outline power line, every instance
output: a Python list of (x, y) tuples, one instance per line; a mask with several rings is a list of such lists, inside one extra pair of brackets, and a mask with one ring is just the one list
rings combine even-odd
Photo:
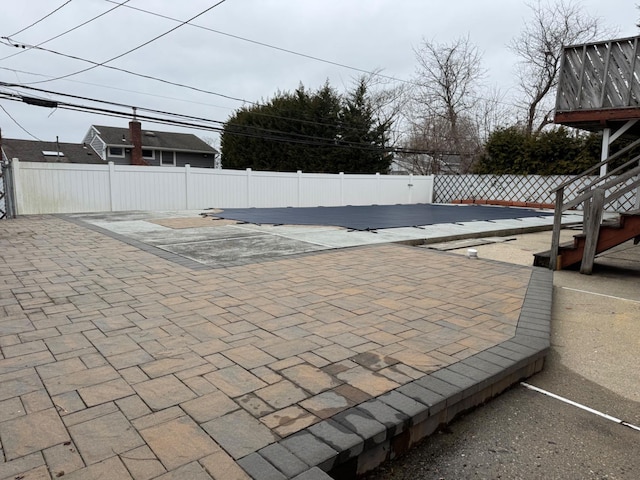
[[(361, 143), (332, 138), (285, 131), (256, 126), (241, 126), (229, 124), (225, 131), (224, 125), (229, 123), (223, 121), (143, 107), (136, 107), (132, 105), (65, 93), (0, 81), (0, 85), (17, 93), (9, 97), (29, 104), (53, 108), (57, 108), (62, 105), (67, 105), (62, 102), (40, 97), (25, 97), (14, 88), (19, 88), (48, 94), (66, 97), (125, 108), (129, 110), (144, 111), (152, 113), (171, 116), (190, 121), (212, 123), (223, 126), (214, 128), (209, 127), (205, 129), (222, 133), (239, 134), (236, 129), (241, 128), (258, 133), (250, 134), (245, 133), (241, 135), (255, 138), (274, 139), (284, 135), (299, 142), (303, 141), (322, 142), (334, 142), (329, 146), (335, 146), (337, 141), (342, 145), (361, 146)], [(433, 149), (422, 149), (394, 147), (396, 153), (421, 154), (429, 153), (454, 154), (448, 151)], [(192, 128), (201, 128), (193, 123), (187, 124), (181, 123), (175, 125)], [(446, 141), (451, 138), (446, 136), (438, 136), (433, 138)], [(130, 117), (130, 113), (120, 113), (120, 117)], [(347, 130), (351, 131), (359, 131), (354, 127)], [(160, 123), (172, 124), (166, 120)], [(298, 121), (294, 117), (287, 120)], [(108, 110), (109, 114), (113, 114), (113, 110)], [(231, 131), (235, 128), (236, 132)]]
[(26, 133), (33, 138), (38, 141), (43, 141), (31, 133), (14, 118), (4, 107), (4, 106), (0, 105), (0, 109), (2, 109), (7, 116), (21, 129)]
[[(419, 87), (423, 87), (425, 85), (417, 81), (404, 79), (380, 73), (380, 72), (363, 69), (346, 64), (299, 52), (260, 41), (233, 34), (193, 23), (189, 23), (190, 26), (221, 35), (275, 50), (305, 58), (324, 63), (355, 71), (377, 77)], [(152, 11), (129, 5), (125, 5), (126, 8), (176, 22), (182, 22), (179, 19)], [(521, 108), (515, 104), (495, 99), (495, 103)], [(477, 100), (485, 100), (494, 101), (494, 99), (472, 95), (468, 96)], [(104, 0), (110, 3), (116, 3), (116, 0)]]
[(61, 9), (70, 3), (71, 3), (72, 0), (67, 0), (67, 1), (49, 13), (29, 25), (14, 33), (9, 36), (14, 36), (19, 34), (23, 32), (41, 22)]
[[(82, 100), (91, 101), (91, 102), (120, 107), (145, 111), (195, 120), (217, 123), (222, 125), (226, 122), (218, 120), (211, 120), (203, 117), (199, 117), (176, 113), (143, 107), (139, 107), (121, 103), (72, 94), (53, 91), (34, 87), (26, 86), (19, 84), (9, 83), (0, 81), (0, 86), (11, 89), (20, 88), (47, 94), (67, 97)], [(48, 101), (50, 100), (42, 98), (43, 101)]]
[[(125, 0), (123, 3), (112, 2), (117, 4), (108, 10), (81, 23), (57, 35), (37, 44), (36, 47), (37, 47), (50, 42), (63, 36), (94, 21), (103, 16), (124, 5), (131, 0)], [(23, 50), (7, 56), (0, 58), (0, 62), (1, 61), (14, 57), (23, 53), (28, 50), (23, 49)], [(18, 32), (7, 37), (1, 37), (8, 39), (16, 35), (21, 32)]]
[[(207, 103), (205, 103), (200, 101), (190, 100), (183, 98), (174, 97), (145, 92), (117, 87), (110, 85), (106, 85), (70, 79), (66, 79), (66, 81), (79, 84), (86, 85), (108, 89), (159, 98), (168, 100), (172, 100), (200, 105), (202, 105), (229, 110), (235, 110), (231, 107)], [(0, 70), (4, 70), (10, 72), (17, 73), (53, 79), (53, 76), (22, 70), (9, 68), (0, 66)]]
[[(225, 32), (201, 25), (190, 23), (190, 26), (239, 40), (286, 53), (309, 59), (370, 75), (405, 83), (414, 83), (410, 81), (382, 74), (377, 72), (359, 68), (342, 63), (303, 53), (255, 40)], [(129, 5), (126, 5), (127, 8), (161, 18), (177, 22), (181, 22), (181, 20), (152, 11)], [(116, 3), (115, 0), (104, 0), (110, 3)]]
[[(44, 93), (57, 95), (109, 105), (116, 106), (138, 111), (146, 111), (152, 113), (172, 116), (192, 121), (212, 123), (223, 126), (226, 123), (223, 121), (170, 112), (142, 107), (135, 107), (130, 105), (81, 96), (63, 93), (15, 84), (0, 82), (0, 85), (6, 88), (16, 87)], [(288, 135), (292, 137), (296, 137), (300, 140), (320, 141), (325, 141), (329, 140), (328, 138), (294, 132), (286, 132), (278, 130), (255, 126), (251, 126), (250, 129), (267, 134), (278, 135)], [(53, 108), (68, 104), (44, 98), (32, 97), (26, 97), (17, 92), (10, 97), (15, 98), (20, 98), (26, 103)], [(351, 143), (356, 144), (356, 142), (342, 142), (345, 143)], [(110, 109), (108, 113), (114, 113)], [(221, 127), (220, 132), (225, 131)], [(127, 117), (131, 114), (125, 114)]]
[[(82, 61), (106, 68), (130, 74), (139, 77), (149, 79), (174, 86), (184, 88), (198, 92), (218, 96), (224, 98), (261, 107), (265, 105), (259, 103), (240, 98), (234, 97), (216, 92), (203, 89), (145, 74), (135, 72), (125, 69), (108, 65), (100, 65), (94, 61), (59, 52), (42, 47), (33, 46), (33, 48), (55, 54), (61, 56)], [(267, 117), (287, 120), (314, 125), (318, 125), (331, 126), (331, 124), (308, 120), (285, 117), (257, 112), (256, 115)], [(24, 82), (21, 86), (33, 85), (64, 78), (63, 76), (49, 80), (32, 82)], [(20, 46), (10, 43), (0, 42), (10, 46)], [(15, 72), (16, 70), (7, 69)], [(41, 76), (45, 75), (35, 74)], [(0, 69), (4, 69), (2, 66)]]
[[(283, 52), (325, 63), (383, 78), (420, 87), (424, 85), (416, 81), (403, 79), (356, 67), (288, 49), (240, 36), (196, 24), (190, 22), (202, 14), (198, 14), (185, 22), (172, 17), (129, 5), (125, 5), (129, 0), (118, 4), (115, 0), (104, 0), (110, 3), (116, 3), (116, 8), (120, 6), (172, 21), (181, 23), (177, 27), (127, 52), (100, 63), (79, 57), (41, 48), (40, 50), (93, 64), (93, 66), (61, 77), (53, 77), (47, 80), (36, 82), (30, 84), (44, 83), (69, 77), (102, 66), (140, 77), (157, 81), (203, 93), (219, 96), (223, 98), (259, 106), (260, 104), (252, 101), (175, 82), (110, 66), (105, 64), (130, 53), (152, 42), (178, 28), (186, 24), (201, 29)], [(517, 104), (470, 94), (469, 97), (479, 100), (488, 100), (500, 104), (518, 108), (523, 108)], [(11, 43), (9, 37), (0, 37), (9, 41), (8, 45), (16, 47), (22, 46)], [(23, 48), (39, 48), (43, 43), (33, 46), (22, 45)], [(212, 7), (213, 8), (227, 0), (222, 0), (217, 4)]]
[[(230, 135), (316, 147), (347, 149), (352, 149), (385, 153), (428, 154), (437, 153), (420, 150), (395, 147), (380, 147), (373, 145), (356, 142), (342, 141), (331, 138), (316, 137), (301, 135), (294, 132), (286, 132), (250, 127), (253, 131), (243, 131), (188, 121), (177, 120), (142, 114), (136, 118), (154, 123), (208, 131), (223, 132)], [(7, 100), (24, 102), (31, 105), (42, 106), (49, 108), (57, 108), (87, 113), (91, 113), (122, 118), (131, 118), (131, 113), (109, 109), (29, 97), (18, 94), (11, 94), (4, 92), (0, 92), (0, 97)], [(214, 123), (224, 123), (215, 120), (205, 119), (199, 120)], [(167, 113), (188, 118), (189, 116)], [(445, 154), (450, 152), (436, 152)], [(302, 138), (295, 138), (291, 136), (296, 136)], [(191, 117), (197, 120), (197, 117)]]
[[(194, 121), (201, 121), (223, 125), (227, 122), (216, 120), (154, 109), (143, 107), (135, 107), (131, 105), (72, 94), (59, 92), (13, 83), (9, 83), (0, 81), (0, 86), (11, 89), (19, 88), (49, 95), (55, 95), (109, 105), (149, 112), (159, 114), (173, 116)], [(327, 140), (327, 137), (321, 137), (294, 132), (286, 132), (279, 130), (256, 126), (249, 126), (252, 130), (273, 134), (284, 134), (301, 138), (301, 139), (322, 140)], [(298, 122), (309, 123), (320, 126), (326, 126), (335, 127), (336, 123), (330, 124), (308, 121), (300, 119), (288, 117), (275, 117), (294, 122)], [(361, 130), (356, 127), (348, 127), (346, 131), (352, 131), (357, 132)], [(44, 98), (39, 98), (40, 103), (51, 102), (51, 100)], [(14, 89), (18, 96), (21, 95)], [(264, 114), (264, 116), (271, 117), (270, 115)]]
[[(54, 54), (55, 55), (81, 61), (113, 70), (129, 74), (138, 77), (153, 80), (162, 83), (198, 92), (216, 96), (244, 103), (248, 103), (258, 105), (257, 103), (240, 98), (184, 84), (137, 72), (122, 68), (104, 64), (73, 55), (66, 54), (42, 47), (31, 46), (29, 44), (28, 47)], [(21, 47), (21, 45), (12, 43), (12, 41), (2, 38), (6, 41), (0, 43), (14, 47)], [(45, 83), (45, 81), (40, 81), (36, 82), (30, 82), (24, 84), (34, 84)], [(56, 80), (58, 78), (52, 78), (50, 81)]]
[(64, 79), (82, 73), (92, 70), (100, 66), (109, 67), (106, 64), (123, 57), (152, 43), (178, 29), (222, 4), (228, 0), (220, 0), (218, 2), (176, 26), (161, 34), (156, 36), (149, 40), (137, 46), (100, 63), (90, 62), (95, 64), (90, 67), (58, 77), (52, 79), (39, 82), (32, 82), (35, 83), (41, 83)]

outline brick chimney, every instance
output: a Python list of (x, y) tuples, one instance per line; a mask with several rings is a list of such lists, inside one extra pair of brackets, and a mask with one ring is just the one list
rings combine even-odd
[(143, 160), (142, 151), (142, 140), (141, 123), (134, 119), (129, 124), (129, 134), (132, 145), (133, 143), (133, 148), (131, 154), (131, 165), (145, 165), (148, 163)]

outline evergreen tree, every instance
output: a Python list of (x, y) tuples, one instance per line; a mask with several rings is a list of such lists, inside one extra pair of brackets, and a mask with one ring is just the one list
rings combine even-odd
[(308, 92), (302, 84), (293, 93), (279, 92), (265, 104), (241, 108), (226, 122), (221, 139), (222, 164), (224, 168), (236, 169), (251, 168), (256, 170), (321, 172), (326, 173), (386, 173), (392, 157), (384, 151), (384, 136), (391, 125), (378, 121), (363, 79), (346, 97), (342, 97), (327, 83), (315, 92)]
[(473, 172), (483, 174), (534, 174), (545, 175), (568, 174), (577, 174), (600, 161), (599, 154), (601, 135), (593, 133), (583, 134), (561, 127), (551, 130), (546, 130), (535, 135), (529, 135), (526, 130), (516, 126), (497, 130), (490, 135), (485, 147), (485, 151)]

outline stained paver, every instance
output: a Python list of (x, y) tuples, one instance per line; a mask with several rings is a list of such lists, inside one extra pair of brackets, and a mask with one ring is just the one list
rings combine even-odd
[(54, 408), (44, 411), (22, 416), (0, 423), (0, 436), (6, 460), (12, 460), (70, 440), (69, 435)]
[[(321, 471), (352, 455), (402, 433), (412, 425), (475, 394), (525, 358), (543, 351), (548, 337), (549, 293), (544, 279), (532, 269), (397, 245), (380, 245), (238, 262), (225, 268), (201, 265), (126, 236), (106, 234), (99, 228), (54, 217), (27, 217), (1, 223), (4, 233), (0, 238), (0, 440), (3, 446), (0, 478), (64, 472), (65, 478), (180, 478), (247, 479), (264, 467), (275, 478), (321, 478)], [(185, 235), (196, 237), (201, 221), (186, 223)], [(538, 293), (523, 306), (527, 288)], [(185, 222), (167, 222), (170, 229)], [(163, 245), (155, 236), (152, 244)]]

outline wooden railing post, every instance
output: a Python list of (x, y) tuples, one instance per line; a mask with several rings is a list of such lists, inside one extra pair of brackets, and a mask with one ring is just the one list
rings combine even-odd
[(554, 216), (554, 220), (552, 236), (552, 243), (551, 247), (549, 268), (554, 271), (558, 269), (558, 257), (560, 238), (560, 232), (562, 224), (562, 216), (564, 197), (564, 187), (561, 187), (556, 193)]
[(589, 218), (585, 231), (585, 242), (582, 261), (580, 271), (583, 274), (591, 274), (593, 267), (596, 251), (600, 228), (600, 224), (603, 216), (605, 193), (604, 189), (599, 188), (594, 190), (591, 203)]

